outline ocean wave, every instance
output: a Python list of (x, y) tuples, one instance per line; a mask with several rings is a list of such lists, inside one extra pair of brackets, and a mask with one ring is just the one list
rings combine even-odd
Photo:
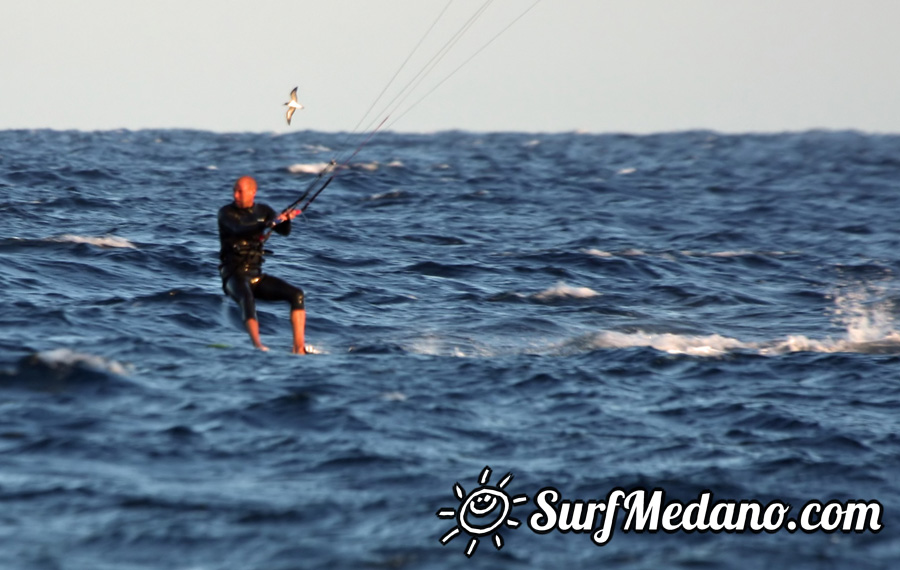
[(812, 339), (802, 335), (790, 335), (784, 339), (772, 342), (758, 348), (759, 355), (777, 355), (800, 352), (838, 353), (879, 354), (900, 354), (900, 333), (894, 332), (889, 335), (879, 339), (867, 341), (856, 341), (849, 339)]
[(608, 258), (619, 256), (635, 257), (653, 255), (660, 258), (667, 259), (672, 259), (677, 253), (686, 257), (696, 257), (701, 258), (705, 257), (720, 258), (763, 257), (780, 257), (800, 253), (796, 251), (775, 251), (743, 249), (737, 250), (708, 251), (692, 250), (682, 250), (675, 252), (658, 252), (653, 254), (649, 254), (645, 251), (638, 249), (630, 248), (614, 252), (603, 250), (596, 248), (587, 248), (580, 250), (583, 253), (597, 257)]
[(368, 201), (391, 200), (396, 199), (407, 198), (411, 196), (411, 194), (402, 190), (395, 189), (390, 191), (374, 194), (368, 197)]
[[(0, 316), (0, 446), (9, 493), (55, 485), (62, 491), (14, 498), (5, 513), (19, 546), (0, 554), (0, 567), (64, 565), (67, 556), (89, 566), (127, 566), (151, 551), (162, 568), (184, 566), (185, 554), (210, 566), (234, 566), (235, 552), (261, 568), (296, 565), (296, 548), (282, 547), (298, 536), (341, 536), (351, 553), (312, 543), (300, 545), (306, 559), (338, 567), (378, 564), (441, 568), (466, 557), (459, 551), (418, 547), (371, 546), (372, 530), (394, 523), (394, 536), (420, 536), (407, 505), (459, 504), (451, 488), (454, 480), (471, 489), (484, 466), (516, 473), (509, 493), (530, 493), (544, 485), (564, 483), (574, 500), (615, 487), (659, 487), (679, 501), (710, 488), (719, 496), (751, 500), (777, 495), (796, 504), (862, 491), (862, 499), (882, 501), (886, 526), (900, 521), (894, 478), (900, 451), (894, 366), (900, 359), (900, 290), (891, 218), (900, 197), (894, 190), (897, 162), (881, 167), (874, 160), (895, 155), (899, 138), (849, 134), (720, 136), (707, 148), (705, 132), (650, 136), (545, 134), (385, 133), (361, 160), (380, 160), (376, 173), (346, 168), (289, 237), (275, 236), (265, 269), (307, 291), (307, 340), (324, 355), (294, 358), (288, 305), (262, 301), (256, 306), (267, 352), (253, 350), (237, 303), (223, 295), (218, 272), (216, 210), (230, 200), (231, 168), (265, 177), (259, 200), (278, 208), (296, 197), (288, 189), (317, 174), (289, 173), (291, 163), (324, 165), (334, 150), (345, 150), (346, 133), (218, 133), (186, 131), (79, 133), (0, 131), (0, 181), (7, 237), (0, 238), (0, 281), (6, 296)], [(584, 543), (561, 536), (518, 541), (498, 553), (483, 543), (471, 562), (486, 566), (515, 557), (543, 567), (586, 560)], [(881, 535), (841, 537), (851, 548), (829, 549), (824, 563), (842, 568), (862, 551), (874, 566), (891, 567), (892, 551)], [(804, 537), (786, 535), (739, 548), (769, 565), (809, 564), (793, 545)], [(672, 549), (651, 537), (626, 537), (636, 565), (652, 566)], [(707, 537), (724, 548), (707, 548), (700, 558), (710, 566), (729, 565), (727, 537)], [(60, 180), (12, 181), (7, 172), (55, 171)], [(67, 514), (49, 539), (44, 531), (58, 513)], [(185, 516), (208, 522), (183, 532)], [(115, 177), (91, 176), (94, 168), (107, 168)], [(247, 525), (266, 524), (263, 537)], [(223, 536), (236, 546), (224, 553)]]
[(555, 285), (538, 293), (531, 295), (531, 298), (538, 301), (550, 301), (562, 299), (586, 299), (600, 296), (601, 294), (587, 287), (579, 286), (571, 286), (563, 282), (560, 282)]
[(132, 366), (118, 361), (91, 353), (75, 351), (69, 348), (57, 348), (32, 353), (19, 359), (12, 368), (0, 370), (0, 387), (7, 389), (22, 389), (55, 392), (74, 390), (79, 391), (85, 390), (106, 392), (119, 386), (114, 380), (127, 378), (132, 373)]
[(472, 264), (444, 264), (431, 261), (426, 261), (411, 265), (405, 268), (406, 271), (412, 272), (434, 277), (453, 278), (461, 278), (474, 275), (493, 272), (493, 268), (488, 266)]
[(424, 333), (400, 343), (402, 350), (409, 353), (430, 356), (458, 357), (462, 358), (476, 356), (488, 356), (492, 354), (485, 350), (478, 349), (471, 339), (464, 339), (456, 336), (450, 337), (437, 333)]
[(56, 370), (66, 370), (78, 366), (99, 372), (109, 373), (125, 377), (129, 372), (129, 367), (116, 361), (92, 354), (77, 352), (67, 348), (58, 348), (39, 352), (32, 355), (28, 361), (33, 364), (40, 364)]
[(802, 335), (789, 335), (780, 339), (761, 342), (747, 342), (717, 334), (705, 335), (685, 335), (673, 333), (647, 333), (640, 331), (629, 333), (610, 331), (602, 331), (562, 343), (557, 349), (563, 354), (600, 349), (616, 349), (645, 347), (672, 354), (716, 357), (739, 352), (770, 356), (804, 352), (826, 353), (891, 354), (900, 354), (900, 333), (894, 331), (885, 337), (866, 341), (857, 341), (849, 339), (817, 339)]
[(601, 349), (617, 349), (645, 347), (672, 354), (683, 354), (693, 356), (721, 356), (733, 351), (750, 348), (753, 346), (735, 339), (716, 334), (701, 336), (666, 333), (647, 333), (640, 331), (630, 333), (611, 331), (601, 331), (567, 341), (557, 347), (558, 351), (563, 354)]
[(774, 356), (801, 352), (879, 354), (900, 354), (900, 334), (895, 333), (885, 338), (864, 342), (856, 342), (845, 339), (815, 339), (802, 335), (789, 335), (782, 339), (760, 342), (747, 342), (718, 334), (704, 335), (687, 335), (672, 333), (663, 333), (600, 331), (557, 344), (551, 351), (563, 355), (603, 349), (651, 348), (661, 352), (701, 357), (719, 357), (734, 353), (749, 353), (765, 356)]
[(612, 349), (642, 347), (652, 348), (666, 353), (716, 357), (735, 352), (747, 352), (768, 356), (802, 352), (880, 354), (900, 354), (900, 331), (896, 330), (893, 315), (894, 302), (884, 296), (889, 289), (869, 284), (840, 292), (834, 296), (835, 307), (833, 311), (836, 321), (845, 328), (845, 337), (816, 339), (803, 334), (788, 334), (781, 338), (765, 341), (747, 342), (717, 334), (703, 335), (687, 335), (671, 333), (661, 333), (600, 331), (562, 343), (557, 348), (563, 353), (601, 349)]
[(377, 171), (380, 167), (380, 163), (376, 161), (364, 163), (355, 163), (350, 165), (350, 169), (360, 170), (368, 172), (372, 172)]
[(724, 251), (713, 251), (709, 252), (689, 250), (682, 250), (680, 254), (690, 257), (706, 257), (723, 258), (760, 256), (767, 257), (778, 257), (797, 253), (798, 252), (771, 251), (740, 250)]
[(287, 167), (287, 171), (292, 174), (313, 174), (317, 175), (324, 171), (328, 167), (329, 163), (327, 162), (318, 162), (314, 163), (299, 163), (290, 165)]
[(611, 257), (620, 256), (635, 257), (646, 256), (648, 252), (634, 248), (629, 248), (616, 252), (610, 252), (594, 248), (582, 249), (581, 252), (593, 256), (606, 258)]
[(70, 234), (65, 234), (55, 237), (46, 239), (50, 242), (73, 243), (83, 243), (105, 248), (120, 248), (137, 249), (137, 246), (125, 238), (111, 235), (105, 236), (85, 236)]
[(583, 253), (597, 257), (608, 258), (614, 257), (614, 254), (606, 251), (601, 250), (594, 248), (587, 249), (583, 249)]

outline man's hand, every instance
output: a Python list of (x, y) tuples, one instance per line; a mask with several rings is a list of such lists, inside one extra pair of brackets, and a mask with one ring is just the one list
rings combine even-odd
[(302, 209), (295, 209), (288, 212), (281, 213), (269, 223), (269, 227), (273, 227), (287, 220), (290, 220), (294, 218), (298, 215), (302, 213)]

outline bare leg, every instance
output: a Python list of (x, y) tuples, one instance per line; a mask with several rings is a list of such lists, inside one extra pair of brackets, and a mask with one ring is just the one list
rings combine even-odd
[(257, 319), (251, 318), (245, 321), (245, 325), (254, 346), (255, 347), (263, 351), (268, 351), (268, 348), (261, 343), (259, 332), (259, 325)]
[(292, 352), (295, 354), (305, 354), (305, 328), (306, 314), (304, 309), (297, 309), (291, 311), (291, 320), (293, 332), (293, 348)]

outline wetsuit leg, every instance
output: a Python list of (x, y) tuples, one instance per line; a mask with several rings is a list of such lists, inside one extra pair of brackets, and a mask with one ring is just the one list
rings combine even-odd
[(305, 309), (304, 294), (303, 290), (290, 284), (279, 278), (267, 275), (263, 275), (261, 279), (255, 284), (252, 287), (253, 294), (259, 299), (269, 301), (286, 301), (290, 303), (292, 310)]
[(242, 318), (245, 322), (249, 319), (257, 319), (254, 296), (249, 279), (249, 278), (238, 275), (233, 275), (225, 282), (225, 290), (229, 296), (239, 303), (242, 313)]

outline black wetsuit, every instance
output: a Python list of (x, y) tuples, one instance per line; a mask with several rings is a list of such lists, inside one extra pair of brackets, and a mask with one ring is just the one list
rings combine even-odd
[[(304, 309), (304, 294), (302, 290), (278, 278), (263, 274), (261, 268), (265, 252), (261, 236), (278, 214), (266, 204), (255, 204), (250, 208), (242, 209), (231, 203), (218, 210), (218, 224), (220, 243), (220, 262), (219, 269), (225, 292), (240, 304), (244, 321), (251, 318), (256, 319), (255, 299), (289, 302), (292, 310)], [(291, 229), (290, 219), (274, 226), (274, 232), (287, 236)]]

